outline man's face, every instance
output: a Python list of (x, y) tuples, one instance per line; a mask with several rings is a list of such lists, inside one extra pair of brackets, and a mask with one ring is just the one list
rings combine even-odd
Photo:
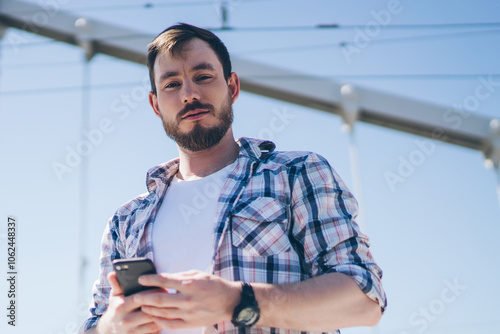
[(210, 148), (220, 142), (231, 126), (233, 117), (232, 106), (239, 93), (239, 85), (237, 76), (233, 73), (227, 82), (224, 78), (222, 65), (214, 52), (207, 43), (199, 39), (193, 39), (185, 44), (175, 58), (166, 52), (158, 55), (154, 65), (155, 81), (158, 95), (150, 94), (150, 102), (157, 115), (161, 118), (167, 135), (176, 141), (179, 146), (190, 151), (198, 151)]

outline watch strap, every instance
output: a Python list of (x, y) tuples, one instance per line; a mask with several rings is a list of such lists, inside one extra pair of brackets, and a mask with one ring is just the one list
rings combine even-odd
[[(242, 282), (241, 299), (238, 305), (234, 308), (233, 316), (231, 321), (236, 327), (243, 328), (247, 328), (252, 326), (259, 320), (260, 316), (260, 310), (252, 287), (249, 283)], [(255, 317), (253, 321), (249, 322), (242, 322), (238, 321), (239, 316), (241, 311), (247, 308), (251, 308), (255, 313)]]
[(249, 302), (249, 304), (252, 302), (256, 304), (257, 306), (257, 303), (253, 289), (251, 285), (247, 283), (243, 282), (242, 285), (242, 290), (241, 294), (242, 298), (242, 302), (244, 300)]

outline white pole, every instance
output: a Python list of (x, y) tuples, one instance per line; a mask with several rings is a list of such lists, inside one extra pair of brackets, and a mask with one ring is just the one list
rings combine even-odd
[[(79, 229), (78, 233), (79, 241), (79, 251), (78, 294), (78, 305), (81, 305), (86, 299), (87, 292), (85, 287), (87, 266), (88, 263), (86, 253), (88, 214), (88, 183), (89, 179), (88, 174), (88, 157), (82, 157), (80, 169), (80, 173), (79, 188), (80, 192), (79, 197)], [(83, 133), (88, 130), (89, 126), (90, 106), (90, 71), (89, 60), (86, 58), (84, 59), (82, 77), (81, 110), (80, 139), (82, 143), (85, 139)]]
[(363, 232), (367, 234), (367, 228), (364, 211), (364, 204), (362, 187), (361, 172), (358, 145), (356, 133), (355, 126), (350, 126), (349, 133), (349, 149), (350, 161), (351, 173), (353, 185), (353, 192), (355, 196), (358, 203), (359, 207), (358, 215), (356, 221), (360, 227)]
[(499, 205), (499, 210), (500, 208), (500, 165), (497, 165), (495, 169), (497, 178), (497, 197)]
[[(358, 98), (356, 90), (352, 85), (346, 84), (341, 87), (341, 93), (343, 110), (344, 128), (347, 129), (349, 138), (349, 149), (350, 163), (353, 186), (352, 190), (358, 202), (359, 208), (358, 215), (356, 221), (363, 233), (369, 235), (368, 226), (366, 222), (362, 183), (362, 177), (357, 138), (356, 133), (356, 122), (358, 119), (359, 113)], [(366, 330), (374, 334), (380, 334), (380, 329), (378, 325)]]
[[(79, 187), (80, 191), (79, 226), (79, 263), (80, 261), (78, 280), (78, 305), (85, 303), (86, 297), (88, 292), (85, 285), (86, 283), (87, 266), (88, 264), (86, 252), (87, 240), (88, 213), (89, 209), (88, 204), (88, 185), (89, 181), (88, 172), (88, 166), (89, 164), (88, 157), (82, 157), (80, 169), (80, 182)], [(89, 33), (91, 30), (88, 21), (84, 18), (78, 18), (74, 23), (76, 28), (78, 41), (83, 51), (82, 84), (82, 89), (80, 142), (85, 142), (84, 131), (88, 131), (90, 115), (90, 104), (91, 94), (90, 87), (91, 83), (90, 68), (90, 61), (94, 54), (93, 42), (90, 37)]]
[(490, 120), (489, 127), (489, 134), (491, 146), (491, 150), (487, 156), (488, 166), (492, 166), (495, 170), (497, 179), (497, 196), (499, 203), (499, 209), (500, 207), (500, 119), (494, 118)]
[(363, 200), (362, 191), (361, 171), (360, 167), (359, 158), (358, 144), (355, 131), (356, 125), (355, 126), (359, 114), (357, 90), (350, 84), (344, 84), (340, 89), (343, 112), (342, 114), (344, 122), (343, 129), (347, 129), (349, 138), (349, 150), (351, 173), (353, 184), (353, 192), (359, 205), (358, 215), (356, 221), (364, 233), (367, 233), (367, 227), (365, 221)]

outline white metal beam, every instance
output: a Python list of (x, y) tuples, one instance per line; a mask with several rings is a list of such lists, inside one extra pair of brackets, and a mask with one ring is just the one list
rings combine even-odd
[[(357, 121), (369, 123), (463, 146), (481, 151), (498, 166), (498, 149), (491, 135), (490, 125), (491, 119), (478, 114), (470, 113), (465, 116), (447, 107), (411, 99), (360, 87), (353, 87), (358, 110)], [(142, 64), (146, 63), (146, 46), (155, 37), (131, 29), (93, 20), (87, 20), (85, 25), (75, 24), (79, 17), (55, 7), (45, 8), (38, 5), (15, 0), (1, 0), (0, 5), (0, 24), (41, 35), (63, 42), (84, 47), (89, 58), (96, 53), (100, 53)], [(262, 64), (232, 56), (234, 70), (239, 74), (243, 90), (276, 99), (325, 111), (345, 117), (341, 92), (341, 83), (335, 81)], [(10, 43), (23, 43), (23, 38), (14, 34)]]

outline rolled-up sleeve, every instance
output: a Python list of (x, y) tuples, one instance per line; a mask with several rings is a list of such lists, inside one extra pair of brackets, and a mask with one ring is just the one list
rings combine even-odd
[(310, 153), (301, 167), (296, 170), (297, 175), (293, 187), (291, 208), (294, 223), (292, 233), (299, 244), (303, 245), (303, 253), (306, 266), (311, 276), (316, 276), (334, 272), (342, 273), (352, 278), (366, 295), (379, 304), (383, 313), (387, 305), (387, 299), (381, 282), (382, 271), (375, 261), (369, 249), (369, 238), (363, 234), (355, 220), (358, 210), (358, 205), (355, 199), (344, 183), (324, 158), (316, 154)]

